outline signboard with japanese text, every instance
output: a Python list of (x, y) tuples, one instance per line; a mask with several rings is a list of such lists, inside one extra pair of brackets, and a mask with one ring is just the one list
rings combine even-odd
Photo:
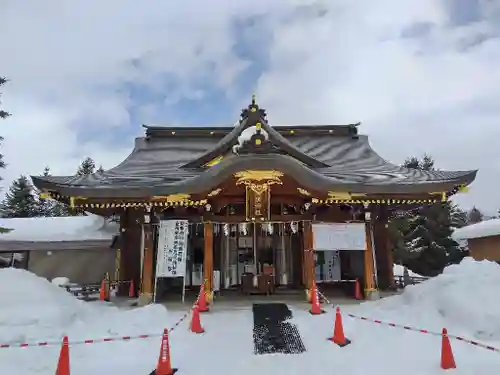
[(167, 278), (184, 277), (186, 272), (186, 259), (188, 240), (189, 224), (187, 220), (162, 220), (159, 225), (158, 236), (157, 261), (156, 268), (156, 277), (163, 277)]

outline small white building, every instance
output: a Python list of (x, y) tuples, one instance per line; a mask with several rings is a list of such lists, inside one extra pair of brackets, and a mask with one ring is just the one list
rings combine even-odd
[(500, 219), (491, 219), (457, 229), (453, 232), (452, 237), (455, 241), (460, 242), (466, 241), (471, 256), (476, 260), (483, 260), (500, 261)]
[(17, 267), (22, 267), (40, 276), (49, 279), (57, 277), (67, 277), (73, 282), (82, 284), (99, 282), (107, 271), (112, 277), (116, 269), (116, 250), (114, 245), (118, 228), (117, 224), (95, 215), (87, 216), (23, 218), (0, 218), (0, 227), (9, 230), (5, 233), (0, 233), (0, 263), (6, 266), (13, 264)]

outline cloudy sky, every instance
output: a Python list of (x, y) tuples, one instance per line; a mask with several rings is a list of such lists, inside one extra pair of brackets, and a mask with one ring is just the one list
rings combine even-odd
[(141, 124), (178, 125), (231, 125), (237, 119), (241, 107), (248, 103), (252, 92), (257, 93), (259, 103), (268, 110), (270, 122), (276, 124), (338, 124), (362, 121), (360, 132), (370, 135), (373, 147), (386, 159), (399, 164), (408, 156), (429, 153), (441, 169), (481, 169), (469, 193), (457, 199), (466, 208), (476, 205), (489, 213), (500, 208), (500, 68), (500, 0), (328, 0), (320, 1), (298, 0), (105, 0), (68, 1), (64, 0), (1, 0), (0, 5), (0, 74), (11, 79), (3, 94), (3, 107), (14, 115), (2, 123), (1, 132), (5, 139), (2, 149), (9, 167), (3, 173), (6, 185), (20, 174), (39, 174), (47, 164), (55, 174), (73, 174), (83, 157), (91, 156), (106, 169), (116, 165), (131, 151), (134, 137), (142, 133)]

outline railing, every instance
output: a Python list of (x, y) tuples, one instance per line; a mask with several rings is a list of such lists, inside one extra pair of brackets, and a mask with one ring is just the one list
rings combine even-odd
[(87, 301), (96, 300), (98, 299), (100, 288), (100, 283), (94, 283), (96, 284), (74, 285), (60, 285), (60, 287), (64, 289), (69, 293), (70, 293), (79, 299)]
[(396, 276), (395, 274), (394, 278), (395, 284), (397, 288), (404, 288), (409, 285), (415, 285), (420, 283), (429, 279), (428, 277), (418, 276)]
[[(60, 285), (60, 287), (64, 289), (73, 295), (77, 298), (82, 300), (89, 301), (98, 300), (101, 286), (101, 283), (90, 283), (88, 284), (78, 284)], [(131, 281), (112, 281), (108, 283), (111, 288), (116, 287), (121, 284), (127, 284)]]

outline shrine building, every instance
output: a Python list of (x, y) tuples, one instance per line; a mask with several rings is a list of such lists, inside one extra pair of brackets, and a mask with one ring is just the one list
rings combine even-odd
[(387, 162), (372, 149), (366, 135), (358, 134), (359, 124), (275, 126), (268, 122), (266, 111), (257, 105), (254, 98), (233, 127), (172, 127), (144, 126), (146, 135), (137, 138), (129, 156), (114, 168), (87, 176), (32, 176), (36, 187), (52, 198), (99, 215), (119, 218), (120, 229), (116, 265), (116, 277), (120, 280), (134, 280), (143, 301), (152, 301), (154, 292), (166, 298), (189, 290), (197, 291), (203, 281), (208, 289), (223, 294), (232, 290), (244, 293), (273, 293), (310, 288), (313, 282), (340, 285), (358, 280), (366, 298), (376, 298), (379, 290), (393, 286), (392, 248), (388, 233), (388, 220), (392, 212), (444, 201), (474, 181), (477, 171), (427, 171), (404, 168)]

